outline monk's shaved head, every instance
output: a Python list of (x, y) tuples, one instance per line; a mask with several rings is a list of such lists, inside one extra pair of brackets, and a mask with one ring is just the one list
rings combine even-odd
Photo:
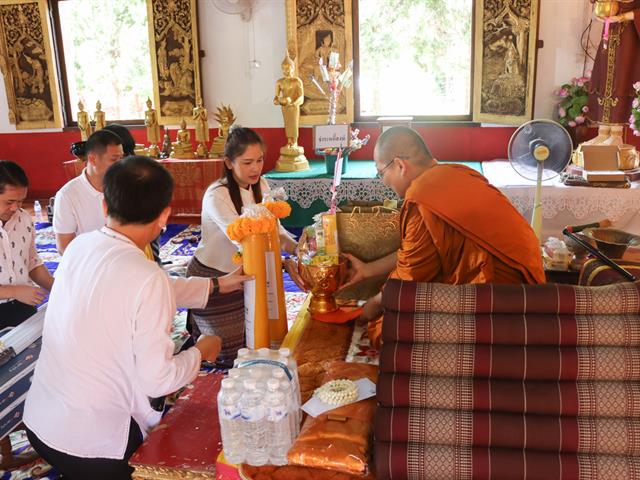
[(433, 156), (421, 136), (414, 130), (405, 126), (393, 126), (382, 133), (376, 143), (375, 149), (377, 154), (386, 159), (395, 156), (402, 157), (406, 157), (413, 163), (423, 166), (430, 166), (434, 161)]

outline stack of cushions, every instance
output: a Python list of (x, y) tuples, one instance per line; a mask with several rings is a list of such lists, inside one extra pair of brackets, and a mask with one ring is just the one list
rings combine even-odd
[(379, 405), (375, 419), (375, 468), (378, 479), (489, 478), (558, 478), (603, 479), (640, 478), (640, 283), (624, 283), (601, 287), (579, 287), (560, 285), (469, 285), (457, 286), (395, 281), (388, 281), (383, 293), (384, 317), (377, 396)]

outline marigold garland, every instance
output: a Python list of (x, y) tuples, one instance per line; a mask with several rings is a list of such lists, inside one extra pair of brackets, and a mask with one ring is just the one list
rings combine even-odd
[(243, 264), (243, 259), (242, 252), (238, 251), (236, 251), (232, 257), (232, 262), (239, 265)]
[(291, 206), (285, 201), (267, 201), (262, 203), (276, 218), (281, 219), (286, 217), (291, 214)]
[(277, 221), (274, 216), (266, 216), (254, 217), (240, 217), (227, 226), (227, 234), (231, 240), (240, 242), (245, 237), (252, 234), (267, 233), (277, 228)]

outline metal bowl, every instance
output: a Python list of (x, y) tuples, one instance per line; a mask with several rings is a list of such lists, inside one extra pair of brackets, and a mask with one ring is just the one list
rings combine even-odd
[(620, 259), (629, 246), (640, 245), (640, 236), (619, 230), (610, 228), (588, 228), (581, 233), (595, 242), (600, 251), (610, 258)]

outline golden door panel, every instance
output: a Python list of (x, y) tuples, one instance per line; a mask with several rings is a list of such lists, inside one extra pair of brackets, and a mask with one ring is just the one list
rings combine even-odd
[(52, 58), (52, 44), (48, 22), (46, 0), (0, 0), (0, 69), (3, 74), (9, 109), (9, 121), (19, 129), (62, 128), (58, 87), (55, 64)]
[(517, 125), (532, 118), (534, 89), (538, 14), (538, 0), (478, 0), (476, 5), (475, 32), (474, 111), (474, 121)]
[[(329, 102), (327, 96), (329, 87), (323, 82), (318, 60), (322, 58), (326, 66), (329, 54), (333, 51), (338, 52), (342, 70), (351, 62), (353, 57), (351, 0), (286, 0), (287, 46), (290, 54), (296, 64), (296, 75), (303, 81), (304, 93), (304, 102), (301, 108), (300, 125), (310, 125), (327, 123), (328, 118)], [(353, 86), (343, 90), (338, 101), (336, 123), (350, 123), (354, 119)], [(323, 89), (324, 93), (313, 83), (312, 78), (316, 79)]]
[(182, 118), (191, 119), (193, 109), (196, 105), (196, 100), (201, 97), (201, 89), (198, 38), (196, 16), (196, 0), (147, 0), (149, 27), (150, 51), (154, 85), (154, 103), (161, 124), (180, 124)]

